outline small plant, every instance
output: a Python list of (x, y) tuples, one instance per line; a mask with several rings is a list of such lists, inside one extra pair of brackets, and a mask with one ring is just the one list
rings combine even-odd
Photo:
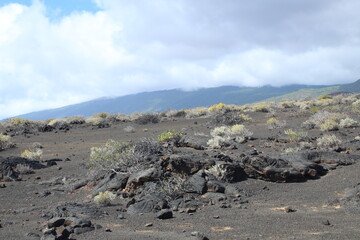
[(185, 176), (177, 175), (175, 174), (170, 177), (160, 180), (160, 192), (164, 194), (171, 199), (175, 199), (177, 195), (182, 193), (185, 192), (185, 187), (184, 185), (186, 178)]
[(263, 112), (267, 113), (270, 112), (271, 108), (273, 105), (273, 103), (265, 102), (258, 102), (260, 103), (256, 103), (252, 106), (252, 110), (255, 112)]
[(236, 124), (230, 127), (226, 126), (217, 127), (213, 129), (210, 133), (212, 137), (208, 142), (209, 147), (214, 148), (220, 148), (231, 145), (232, 142), (241, 143), (245, 142), (253, 133), (247, 129), (244, 125), (240, 124)]
[(223, 168), (221, 164), (217, 163), (210, 168), (206, 170), (206, 172), (211, 174), (217, 178), (218, 180), (222, 180), (222, 179), (224, 176), (226, 172), (224, 168)]
[(249, 115), (245, 114), (241, 114), (239, 115), (240, 119), (242, 119), (244, 121), (252, 121), (252, 119)]
[(226, 104), (220, 103), (219, 104), (215, 104), (209, 107), (208, 110), (210, 112), (214, 112), (222, 110), (226, 108)]
[(14, 146), (11, 141), (11, 137), (7, 135), (1, 134), (0, 135), (0, 151), (2, 151), (10, 148)]
[(341, 143), (341, 140), (339, 139), (334, 135), (325, 135), (321, 138), (317, 139), (317, 144), (320, 149), (324, 149), (331, 150), (337, 149)]
[(151, 123), (155, 124), (160, 122), (160, 119), (159, 114), (154, 114), (149, 113), (145, 114), (142, 114), (135, 119), (134, 122), (138, 124), (143, 125)]
[(11, 125), (16, 126), (26, 125), (30, 125), (33, 121), (26, 119), (16, 118), (12, 118), (8, 121), (10, 121)]
[(327, 119), (329, 120), (325, 120), (321, 125), (320, 123), (320, 130), (323, 131), (334, 131), (339, 129), (339, 125), (338, 122), (332, 119)]
[(307, 138), (307, 132), (299, 130), (287, 129), (289, 130), (285, 130), (284, 132), (288, 137), (291, 142), (297, 142), (304, 139), (306, 136)]
[(17, 172), (19, 172), (21, 174), (26, 175), (24, 174), (29, 174), (33, 173), (33, 171), (29, 165), (23, 164), (17, 164), (16, 168)]
[(181, 137), (183, 134), (182, 132), (175, 130), (169, 130), (162, 132), (157, 138), (160, 143), (169, 142), (169, 141), (173, 141), (177, 142)]
[(358, 126), (358, 122), (351, 118), (347, 117), (348, 118), (342, 119), (341, 118), (340, 122), (339, 126), (342, 128), (347, 128), (354, 127)]
[(135, 132), (135, 128), (131, 126), (128, 126), (123, 129), (123, 130), (128, 133), (134, 133)]
[(27, 149), (25, 150), (21, 153), (21, 157), (29, 159), (34, 161), (38, 161), (41, 160), (43, 153), (44, 152), (40, 149), (28, 150)]
[(94, 169), (107, 170), (111, 170), (127, 172), (131, 172), (136, 169), (138, 163), (138, 159), (134, 153), (134, 146), (131, 144), (125, 142), (121, 142), (110, 139), (103, 146), (97, 147), (92, 147), (91, 150), (89, 163), (89, 167)]
[(186, 118), (195, 118), (207, 115), (208, 113), (208, 108), (200, 107), (197, 108), (185, 110), (186, 116)]
[(113, 193), (109, 191), (104, 191), (106, 192), (101, 192), (97, 195), (94, 198), (94, 202), (99, 205), (110, 205), (112, 201), (116, 198), (116, 194)]
[(283, 121), (279, 121), (277, 118), (273, 117), (267, 120), (267, 125), (269, 129), (276, 129), (284, 127), (286, 125), (286, 121), (285, 120)]

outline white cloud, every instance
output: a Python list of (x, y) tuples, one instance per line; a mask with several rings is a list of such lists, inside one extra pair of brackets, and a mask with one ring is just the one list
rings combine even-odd
[(0, 7), (0, 118), (46, 108), (57, 107), (102, 96), (113, 96), (152, 90), (176, 88), (190, 89), (223, 85), (253, 86), (266, 84), (279, 85), (296, 83), (303, 84), (330, 84), (351, 82), (358, 78), (360, 57), (360, 18), (356, 10), (360, 8), (360, 2), (355, 0), (321, 0), (317, 1), (303, 0), (240, 1), (200, 0), (196, 1), (184, 0), (171, 1), (167, 0), (140, 0), (136, 1), (120, 0), (94, 0), (102, 10), (95, 13), (85, 12), (76, 12), (56, 20), (50, 20), (45, 6), (36, 0), (31, 6), (12, 4)]

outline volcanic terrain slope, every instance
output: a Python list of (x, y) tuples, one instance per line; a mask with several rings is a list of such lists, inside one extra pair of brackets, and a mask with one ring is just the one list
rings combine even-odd
[(360, 205), (360, 95), (326, 95), (318, 99), (275, 103), (265, 102), (241, 106), (219, 104), (208, 107), (171, 111), (153, 114), (138, 113), (129, 115), (100, 113), (88, 118), (74, 117), (36, 121), (14, 118), (0, 124), (0, 239), (231, 239), (359, 239)]

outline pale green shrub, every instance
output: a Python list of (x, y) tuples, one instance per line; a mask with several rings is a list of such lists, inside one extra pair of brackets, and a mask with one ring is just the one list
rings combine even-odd
[(162, 132), (158, 137), (158, 141), (161, 143), (172, 141), (176, 142), (180, 139), (183, 134), (182, 132), (175, 130), (169, 130)]
[(136, 169), (136, 165), (138, 164), (138, 160), (134, 153), (134, 146), (130, 144), (125, 142), (121, 142), (110, 139), (102, 146), (98, 147), (92, 147), (90, 155), (89, 166), (91, 168), (97, 169), (116, 170), (128, 172), (131, 172)]
[(317, 140), (317, 144), (320, 149), (324, 149), (333, 150), (338, 148), (341, 143), (341, 140), (334, 135), (324, 135), (324, 136), (318, 139)]
[(341, 118), (340, 122), (339, 126), (342, 128), (347, 128), (354, 127), (358, 126), (358, 122), (351, 118), (347, 117), (348, 118), (342, 119)]
[(17, 164), (16, 169), (16, 171), (20, 173), (21, 174), (26, 175), (24, 174), (29, 174), (33, 173), (33, 171), (29, 165), (23, 164)]
[(25, 150), (21, 153), (21, 157), (36, 161), (37, 161), (41, 160), (43, 153), (44, 152), (40, 149), (36, 149), (32, 150)]
[(339, 129), (339, 125), (338, 122), (332, 119), (328, 119), (326, 120), (321, 124), (320, 125), (320, 130), (323, 131), (334, 131)]
[(7, 135), (1, 134), (0, 135), (0, 151), (6, 150), (7, 149), (13, 147), (13, 145), (11, 141), (11, 137)]
[(288, 137), (291, 142), (297, 142), (304, 139), (306, 136), (307, 138), (307, 132), (299, 130), (287, 129), (289, 130), (285, 130), (284, 132)]
[(134, 133), (135, 132), (135, 128), (129, 125), (130, 126), (125, 127), (123, 130), (128, 133)]
[(220, 148), (226, 146), (231, 145), (231, 142), (244, 143), (253, 133), (247, 129), (244, 125), (240, 124), (236, 124), (230, 127), (226, 126), (217, 127), (212, 130), (211, 130), (210, 134), (212, 137), (208, 142), (209, 147), (214, 148)]
[(286, 122), (285, 120), (281, 121), (274, 117), (273, 117), (269, 119), (268, 118), (267, 123), (268, 129), (276, 129), (281, 128), (285, 126), (286, 126)]
[(113, 193), (109, 191), (104, 191), (106, 192), (101, 192), (97, 195), (94, 197), (94, 201), (96, 204), (103, 205), (110, 205), (111, 202), (116, 198), (116, 194)]

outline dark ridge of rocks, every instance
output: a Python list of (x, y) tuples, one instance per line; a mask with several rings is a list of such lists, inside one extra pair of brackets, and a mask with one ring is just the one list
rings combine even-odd
[(326, 152), (317, 151), (313, 152), (308, 152), (285, 154), (266, 156), (245, 156), (247, 155), (240, 156), (241, 165), (249, 178), (255, 178), (268, 181), (279, 182), (294, 182), (305, 181), (309, 179), (319, 178), (327, 173), (329, 169), (333, 169), (340, 165), (350, 165), (360, 161), (360, 155), (344, 154), (333, 152)]
[[(92, 191), (92, 194), (95, 195), (101, 192), (109, 191), (120, 190), (124, 189), (128, 181), (129, 177), (128, 175), (112, 172), (111, 172), (95, 186)], [(79, 182), (77, 186), (74, 187), (78, 188), (83, 186), (86, 185), (86, 182)]]
[(192, 148), (198, 150), (203, 150), (207, 148), (207, 143), (210, 138), (209, 136), (205, 136), (199, 135), (191, 136), (185, 135), (179, 140), (178, 145), (180, 147), (187, 147)]
[(43, 230), (43, 235), (40, 240), (54, 239), (57, 240), (68, 240), (71, 234), (76, 234), (76, 235), (85, 233), (91, 231), (95, 230), (95, 228), (100, 228), (100, 226), (93, 225), (91, 221), (87, 219), (83, 219), (75, 217), (68, 217), (64, 218), (58, 217), (54, 217), (45, 222), (45, 227)]
[(97, 207), (93, 205), (89, 205), (74, 203), (64, 203), (66, 204), (59, 205), (53, 208), (53, 209), (43, 215), (51, 218), (58, 217), (62, 218), (71, 217), (75, 217), (83, 219), (90, 219), (97, 218), (103, 215), (103, 212)]
[(20, 180), (20, 175), (16, 170), (16, 166), (20, 164), (29, 166), (32, 169), (38, 169), (45, 168), (46, 166), (37, 161), (35, 161), (20, 157), (15, 157), (11, 156), (6, 158), (0, 157), (0, 180), (5, 179), (3, 180), (11, 181), (15, 181)]

